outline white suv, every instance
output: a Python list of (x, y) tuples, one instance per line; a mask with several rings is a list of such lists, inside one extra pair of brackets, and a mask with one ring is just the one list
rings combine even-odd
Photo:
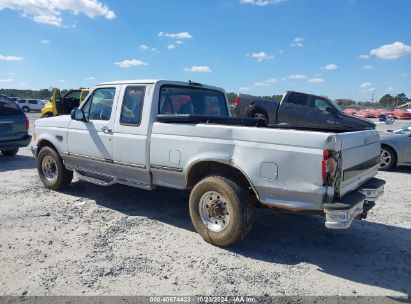
[(36, 111), (42, 111), (40, 110), (44, 107), (45, 103), (39, 100), (33, 99), (20, 99), (18, 102), (19, 107), (25, 112)]

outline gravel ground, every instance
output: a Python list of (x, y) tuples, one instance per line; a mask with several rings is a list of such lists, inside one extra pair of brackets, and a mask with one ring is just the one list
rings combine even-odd
[[(386, 191), (366, 220), (354, 222), (350, 230), (332, 231), (324, 228), (323, 219), (319, 217), (275, 213), (271, 210), (258, 210), (254, 228), (246, 241), (230, 248), (221, 249), (207, 244), (194, 230), (189, 217), (187, 193), (161, 188), (154, 191), (146, 191), (118, 185), (104, 188), (76, 180), (65, 191), (50, 191), (45, 189), (37, 177), (36, 164), (28, 148), (23, 148), (15, 158), (0, 157), (0, 295), (238, 295), (379, 295), (402, 296), (411, 294), (411, 168), (401, 168), (394, 172), (380, 173), (379, 177), (387, 181)], [(29, 114), (32, 121), (37, 118), (38, 114)], [(378, 128), (388, 128), (384, 124)]]

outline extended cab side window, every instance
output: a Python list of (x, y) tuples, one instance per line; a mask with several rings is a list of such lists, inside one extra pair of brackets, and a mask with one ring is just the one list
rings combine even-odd
[(144, 97), (145, 89), (144, 87), (132, 86), (128, 86), (125, 91), (121, 111), (120, 120), (120, 124), (125, 125), (131, 125), (138, 126), (141, 121), (141, 115)]
[(307, 94), (297, 93), (291, 93), (287, 100), (288, 105), (289, 104), (293, 104), (301, 106), (306, 106), (307, 102), (307, 98), (308, 96)]
[(99, 88), (93, 91), (93, 95), (88, 98), (86, 104), (82, 108), (85, 114), (86, 120), (102, 120), (106, 121), (110, 120), (115, 93), (115, 88)]

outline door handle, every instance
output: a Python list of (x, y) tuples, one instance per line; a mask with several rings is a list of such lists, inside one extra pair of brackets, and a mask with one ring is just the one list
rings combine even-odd
[(105, 126), (100, 129), (104, 132), (102, 133), (108, 134), (112, 134), (112, 129), (108, 128), (110, 127)]

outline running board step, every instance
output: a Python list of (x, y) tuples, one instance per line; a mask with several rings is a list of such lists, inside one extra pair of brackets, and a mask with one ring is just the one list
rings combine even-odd
[(104, 176), (105, 180), (95, 177), (93, 177), (86, 174), (88, 173), (76, 171), (77, 177), (81, 180), (95, 184), (101, 186), (110, 186), (116, 183), (116, 179), (114, 178), (107, 180), (106, 179), (109, 177), (105, 177)]

